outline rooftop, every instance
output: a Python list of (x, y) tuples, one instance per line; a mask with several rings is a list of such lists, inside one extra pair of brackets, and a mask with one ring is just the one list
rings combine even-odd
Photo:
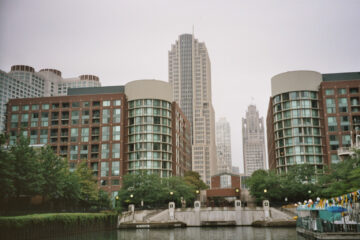
[(347, 72), (343, 73), (336, 73), (322, 74), (323, 81), (327, 82), (334, 81), (343, 81), (356, 80), (360, 80), (360, 72)]

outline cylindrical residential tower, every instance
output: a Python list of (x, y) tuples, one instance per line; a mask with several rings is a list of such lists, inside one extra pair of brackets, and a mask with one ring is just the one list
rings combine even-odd
[(167, 177), (172, 175), (172, 120), (172, 109), (171, 104), (173, 99), (171, 85), (166, 82), (155, 80), (136, 80), (125, 85), (125, 90), (128, 100), (128, 127), (127, 131), (128, 137), (127, 151), (128, 169), (128, 173), (141, 170), (145, 170), (149, 173), (157, 173), (162, 177)]
[(323, 77), (320, 73), (312, 71), (293, 71), (279, 74), (275, 76), (271, 79), (272, 94), (269, 106), (267, 121), (268, 132), (269, 164), (269, 168), (276, 168), (278, 173), (286, 172), (289, 166), (306, 163), (314, 165), (318, 169), (322, 169), (324, 164), (323, 145), (321, 134), (321, 124), (319, 110), (319, 101), (318, 90)]

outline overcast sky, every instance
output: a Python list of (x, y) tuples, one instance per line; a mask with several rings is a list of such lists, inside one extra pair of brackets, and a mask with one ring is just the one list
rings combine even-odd
[(61, 70), (64, 77), (72, 77), (84, 74), (93, 74), (99, 76), (103, 86), (110, 85), (121, 85), (136, 79), (153, 79), (168, 80), (168, 51), (181, 33), (191, 33), (193, 24), (196, 39), (205, 42), (211, 59), (213, 103), (217, 119), (225, 116), (231, 124), (233, 165), (242, 166), (241, 118), (244, 117), (248, 104), (255, 103), (265, 120), (271, 90), (270, 78), (279, 73), (292, 70), (315, 70), (323, 73), (360, 71), (360, 0), (338, 0), (278, 1), (266, 0), (262, 1), (198, 0), (161, 1), (145, 0), (141, 1), (131, 0), (114, 1), (104, 0), (91, 1), (63, 0), (56, 1), (44, 0), (0, 0), (0, 69), (9, 72), (11, 65), (22, 64), (33, 66), (37, 71), (43, 68), (55, 68)]

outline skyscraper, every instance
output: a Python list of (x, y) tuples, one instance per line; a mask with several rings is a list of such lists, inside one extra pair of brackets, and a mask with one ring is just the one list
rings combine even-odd
[(232, 166), (231, 147), (231, 143), (230, 124), (227, 122), (226, 118), (220, 118), (216, 123), (216, 139), (217, 161), (217, 167), (218, 173), (232, 173)]
[(82, 75), (78, 77), (70, 78), (62, 78), (62, 75), (60, 71), (55, 69), (43, 69), (36, 73), (33, 67), (22, 65), (15, 65), (11, 67), (11, 71), (7, 73), (0, 70), (0, 132), (2, 132), (4, 128), (6, 107), (8, 100), (12, 98), (26, 98), (33, 97), (54, 96), (67, 95), (67, 88), (92, 87), (101, 86), (101, 84), (98, 77), (93, 75)]
[(264, 131), (264, 121), (262, 117), (260, 118), (257, 110), (255, 105), (249, 105), (246, 114), (246, 118), (242, 120), (243, 147), (243, 153), (244, 169), (245, 175), (249, 176), (255, 171), (259, 169), (266, 169), (266, 163)]
[(210, 177), (217, 172), (215, 137), (215, 113), (212, 105), (211, 88), (211, 70), (210, 61), (205, 43), (201, 43), (190, 34), (182, 34), (172, 47), (168, 54), (169, 58), (168, 64), (169, 76), (169, 81), (172, 86), (174, 99), (180, 106), (191, 125), (192, 140), (193, 146), (193, 159), (192, 163), (193, 169), (201, 175), (203, 181), (210, 185)]

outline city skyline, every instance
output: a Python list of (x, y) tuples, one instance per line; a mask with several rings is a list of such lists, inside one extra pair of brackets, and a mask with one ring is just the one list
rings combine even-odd
[[(360, 33), (356, 25), (360, 20), (359, 11), (360, 1), (305, 1), (294, 3), (283, 1), (230, 1), (225, 5), (219, 1), (199, 1), (195, 3), (183, 1), (171, 4), (164, 1), (140, 2), (110, 2), (99, 4), (95, 1), (51, 1), (0, 1), (0, 30), (2, 34), (2, 40), (0, 44), (0, 69), (7, 72), (12, 65), (22, 64), (32, 66), (37, 69), (46, 68), (62, 69), (65, 78), (89, 72), (99, 76), (103, 86), (125, 84), (128, 79), (146, 79), (151, 78), (167, 80), (167, 53), (174, 40), (179, 34), (192, 32), (193, 25), (196, 38), (206, 43), (212, 63), (213, 103), (217, 118), (226, 117), (232, 126), (232, 141), (241, 145), (241, 127), (238, 121), (243, 115), (252, 96), (259, 109), (260, 115), (265, 116), (268, 104), (271, 77), (279, 73), (291, 70), (307, 69), (325, 73), (358, 71), (360, 62), (359, 51)], [(234, 147), (233, 152), (233, 164), (242, 168), (242, 147)], [(232, 110), (235, 103), (238, 110)]]

